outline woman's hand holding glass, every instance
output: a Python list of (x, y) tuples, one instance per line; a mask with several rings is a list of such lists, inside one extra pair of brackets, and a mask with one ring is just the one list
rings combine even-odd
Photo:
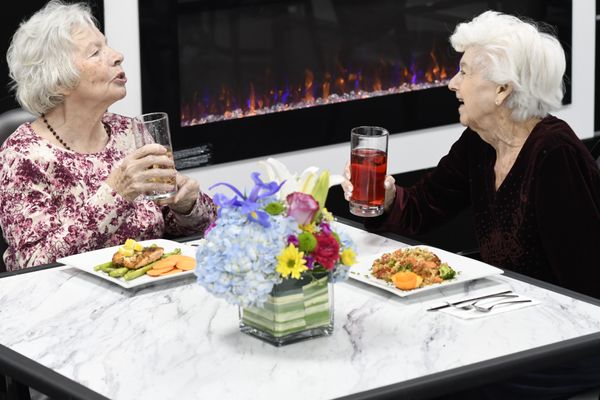
[(192, 210), (198, 197), (200, 190), (199, 185), (197, 181), (183, 174), (177, 173), (176, 177), (177, 185), (177, 193), (172, 197), (157, 201), (161, 205), (167, 205), (176, 213), (185, 215), (190, 213)]
[[(394, 202), (396, 194), (395, 179), (390, 175), (386, 175), (384, 182), (385, 191), (384, 208), (384, 212), (389, 212)], [(349, 202), (352, 196), (353, 187), (351, 181), (351, 174), (350, 161), (345, 166), (343, 176), (344, 180), (341, 184), (342, 188), (344, 192), (344, 198)]]
[[(149, 144), (141, 147), (133, 152), (123, 159), (119, 165), (112, 171), (107, 179), (107, 184), (123, 197), (128, 200), (132, 201), (141, 195), (146, 195), (147, 193), (162, 192), (167, 190), (173, 186), (172, 184), (163, 182), (169, 178), (176, 174), (174, 162), (172, 158), (165, 147), (158, 144)], [(160, 166), (160, 168), (154, 168), (154, 166)]]

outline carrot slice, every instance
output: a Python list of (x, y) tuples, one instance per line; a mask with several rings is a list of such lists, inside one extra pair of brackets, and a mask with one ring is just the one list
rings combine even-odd
[(177, 268), (173, 268), (172, 270), (165, 272), (159, 275), (161, 276), (165, 276), (175, 274), (181, 272), (183, 272), (183, 270)]
[(150, 270), (161, 272), (166, 272), (174, 268), (176, 268), (176, 265), (175, 265), (170, 264), (160, 268), (153, 268)]
[(423, 278), (417, 274), (411, 271), (402, 271), (398, 272), (391, 276), (391, 280), (396, 287), (402, 290), (411, 290), (416, 288), (420, 286), (423, 280)]
[(160, 260), (155, 263), (152, 268), (146, 274), (154, 277), (167, 275), (174, 274), (179, 272), (191, 270), (195, 268), (196, 262), (195, 258), (189, 256), (181, 255), (172, 255)]
[(155, 277), (160, 276), (173, 270), (174, 269), (176, 269), (173, 267), (167, 267), (169, 268), (157, 269), (151, 269), (145, 273), (147, 274), (147, 275)]
[(176, 262), (176, 267), (182, 270), (190, 270), (194, 269), (196, 265), (196, 261), (195, 258), (189, 256), (181, 255), (174, 255), (173, 257), (176, 259), (177, 263)]
[(154, 265), (152, 269), (155, 270), (160, 270), (168, 268), (172, 268), (176, 266), (177, 261), (174, 257), (176, 256), (169, 256), (165, 258), (157, 261)]

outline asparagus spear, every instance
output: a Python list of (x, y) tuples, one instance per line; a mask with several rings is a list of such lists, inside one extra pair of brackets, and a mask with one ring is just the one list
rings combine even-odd
[(135, 279), (141, 276), (146, 274), (146, 272), (153, 268), (154, 262), (140, 268), (134, 270), (130, 270), (126, 273), (124, 274), (123, 279), (128, 281), (131, 280)]
[(105, 272), (109, 272), (106, 270), (109, 269), (114, 268), (112, 264), (112, 261), (109, 261), (98, 265), (94, 267), (94, 271), (98, 271), (100, 270)]
[(122, 276), (129, 271), (129, 269), (125, 267), (121, 268), (116, 268), (109, 272), (109, 276), (117, 278)]

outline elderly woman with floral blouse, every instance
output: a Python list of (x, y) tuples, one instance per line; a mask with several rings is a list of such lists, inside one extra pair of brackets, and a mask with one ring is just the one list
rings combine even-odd
[[(108, 45), (86, 3), (65, 4), (59, 1), (52, 1), (20, 25), (14, 36), (6, 56), (17, 99), (22, 107), (38, 117), (35, 121), (21, 125), (0, 147), (0, 224), (9, 247), (3, 258), (9, 271), (52, 262), (61, 257), (100, 248), (122, 244), (128, 238), (139, 240), (161, 237), (165, 234), (185, 235), (203, 232), (216, 216), (216, 209), (210, 197), (200, 191), (198, 182), (177, 172), (177, 195), (159, 204), (145, 199), (140, 195), (157, 189), (152, 179), (174, 168), (173, 160), (167, 156), (164, 147), (153, 144), (136, 149), (131, 118), (107, 112), (108, 107), (126, 95), (126, 77), (122, 66), (123, 56)], [(157, 164), (165, 168), (148, 168)]]

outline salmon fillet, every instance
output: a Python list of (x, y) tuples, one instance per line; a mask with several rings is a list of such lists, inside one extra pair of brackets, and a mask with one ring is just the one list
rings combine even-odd
[(113, 256), (112, 261), (113, 265), (124, 267), (131, 269), (137, 269), (157, 260), (161, 258), (164, 253), (164, 249), (160, 247), (147, 247), (141, 251), (137, 251), (131, 256), (125, 256), (117, 251)]

